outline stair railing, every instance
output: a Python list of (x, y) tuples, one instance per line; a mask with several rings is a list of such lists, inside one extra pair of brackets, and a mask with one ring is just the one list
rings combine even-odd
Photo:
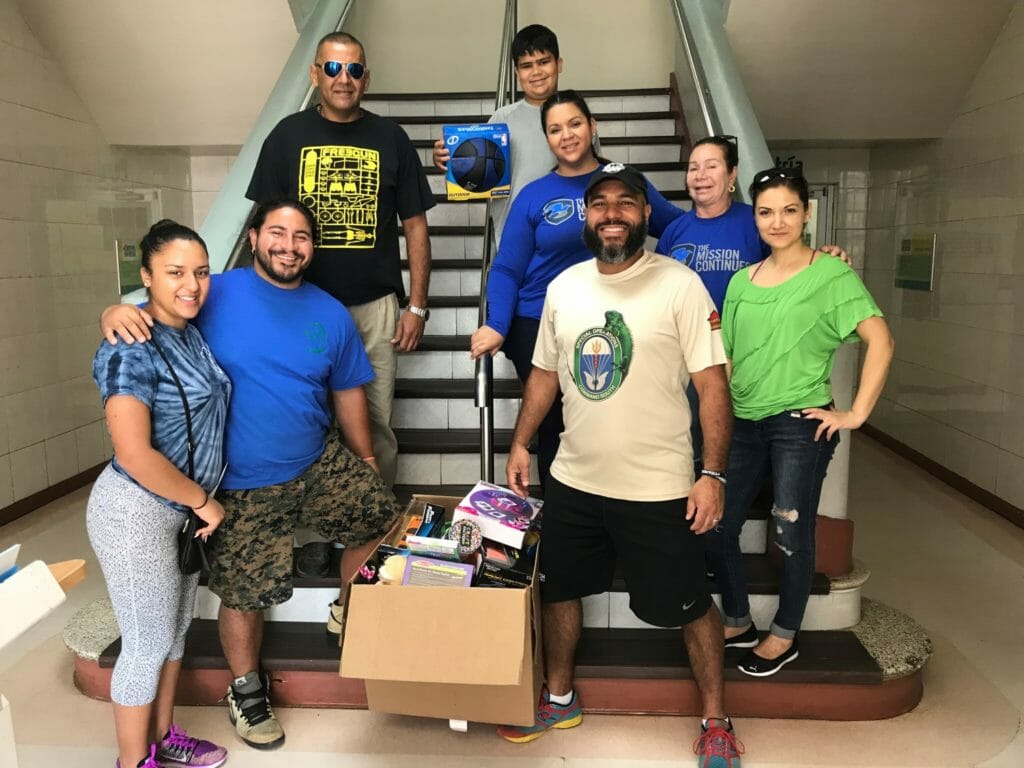
[[(486, 354), (477, 359), (474, 372), (475, 393), (474, 402), (480, 413), (480, 445), (481, 479), (490, 482), (494, 482), (493, 358)], [(517, 0), (506, 0), (497, 84), (495, 94), (495, 110), (511, 102), (515, 95), (515, 74), (511, 59), (511, 43), (517, 27)], [(480, 295), (478, 309), (478, 327), (483, 326), (487, 319), (487, 303), (486, 292), (488, 272), (496, 250), (496, 241), (491, 202), (486, 207), (480, 279)]]
[(281, 119), (310, 105), (317, 91), (310, 83), (308, 73), (317, 42), (327, 33), (342, 29), (356, 0), (318, 0), (301, 30), (297, 41), (212, 206), (199, 231), (208, 245), (212, 272), (220, 272), (247, 264), (251, 258), (246, 227), (254, 206), (245, 194), (265, 138)]
[[(723, 3), (704, 0), (668, 0), (676, 22), (680, 45), (677, 51), (675, 72), (687, 125), (704, 132), (693, 139), (727, 132), (737, 137), (741, 173), (751, 174), (774, 164), (737, 67), (725, 32)], [(747, 202), (746, 184), (739, 184), (741, 198)]]

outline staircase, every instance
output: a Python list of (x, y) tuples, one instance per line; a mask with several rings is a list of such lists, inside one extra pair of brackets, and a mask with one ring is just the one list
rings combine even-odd
[[(484, 203), (448, 203), (443, 196), (443, 175), (431, 166), (432, 145), (445, 123), (482, 122), (491, 111), (492, 97), (486, 93), (373, 96), (366, 108), (401, 122), (419, 150), (438, 203), (428, 214), (433, 256), (430, 296), (431, 318), (419, 350), (399, 357), (393, 422), (400, 446), (396, 492), (403, 501), (414, 493), (462, 496), (480, 476), (479, 416), (474, 404), (473, 365), (468, 356), (469, 337), (477, 327)], [(860, 598), (868, 572), (860, 566), (834, 579), (816, 573), (801, 639), (801, 657), (777, 675), (764, 681), (746, 677), (734, 669), (740, 651), (726, 652), (726, 697), (735, 715), (853, 720), (891, 717), (914, 708), (922, 695), (921, 670), (930, 651), (924, 632), (908, 618)], [(609, 592), (584, 600), (584, 631), (577, 659), (578, 686), (589, 711), (699, 715), (700, 704), (678, 630), (656, 629), (638, 620), (629, 609), (624, 583), (617, 578)], [(327, 604), (337, 596), (337, 567), (333, 564), (327, 579), (296, 578), (293, 599), (267, 612), (263, 663), (275, 678), (274, 697), (281, 705), (365, 708), (363, 682), (339, 677), (337, 640), (323, 631)], [(683, 145), (667, 88), (624, 92), (593, 92), (585, 94), (598, 122), (603, 156), (637, 166), (668, 199), (685, 208)], [(216, 634), (217, 598), (201, 584), (195, 620), (189, 633), (179, 698), (182, 704), (214, 704), (222, 697), (229, 677)], [(740, 538), (750, 583), (752, 616), (759, 627), (768, 627), (778, 602), (778, 569), (767, 551), (770, 498), (757, 501)], [(494, 358), (495, 470), (500, 483), (522, 391), (511, 364), (500, 354)], [(97, 698), (108, 698), (110, 674), (120, 646), (119, 641), (76, 659), (76, 682), (82, 691)], [(915, 651), (892, 642), (896, 638), (914, 638)]]
[[(468, 357), (469, 339), (478, 326), (481, 257), (485, 205), (482, 201), (447, 203), (443, 174), (432, 165), (432, 146), (445, 124), (486, 122), (493, 102), (492, 93), (375, 96), (364, 101), (367, 109), (400, 121), (418, 148), (438, 205), (426, 214), (430, 228), (433, 262), (430, 291), (431, 318), (418, 352), (400, 356), (393, 423), (400, 444), (396, 493), (403, 499), (415, 492), (460, 495), (480, 477), (479, 442), (479, 415), (473, 404), (473, 364)], [(603, 154), (607, 159), (634, 163), (667, 198), (683, 208), (686, 204), (681, 144), (666, 87), (622, 92), (590, 92), (585, 94), (598, 122)], [(495, 470), (500, 483), (521, 393), (512, 365), (501, 353), (495, 357)], [(408, 289), (408, 271), (403, 272)]]

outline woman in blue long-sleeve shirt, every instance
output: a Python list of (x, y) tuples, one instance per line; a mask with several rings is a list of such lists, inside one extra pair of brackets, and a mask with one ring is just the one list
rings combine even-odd
[[(567, 268), (593, 257), (581, 238), (585, 220), (583, 195), (590, 178), (607, 161), (597, 156), (593, 144), (598, 128), (584, 99), (576, 91), (568, 90), (553, 94), (541, 108), (542, 127), (558, 164), (553, 171), (525, 186), (514, 201), (506, 221), (499, 249), (489, 273), (487, 285), (488, 311), (486, 324), (474, 333), (471, 343), (471, 358), (503, 351), (514, 365), (522, 383), (529, 377), (542, 307), (549, 282)], [(538, 429), (538, 462), (540, 478), (543, 487), (563, 429), (560, 399), (556, 401)], [(652, 208), (649, 225), (652, 236), (659, 238), (666, 226), (684, 212), (667, 201), (648, 181), (648, 199)]]

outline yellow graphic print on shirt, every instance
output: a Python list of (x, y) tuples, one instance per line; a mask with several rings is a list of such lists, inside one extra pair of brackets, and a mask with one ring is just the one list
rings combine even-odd
[(302, 148), (299, 169), (299, 199), (313, 211), (318, 225), (318, 248), (374, 248), (376, 239), (378, 194), (380, 182), (379, 152), (375, 150), (348, 146), (327, 145)]

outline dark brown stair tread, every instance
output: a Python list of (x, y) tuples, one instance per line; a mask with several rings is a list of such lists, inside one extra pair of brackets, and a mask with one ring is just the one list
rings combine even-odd
[[(432, 100), (437, 101), (467, 99), (481, 99), (494, 98), (494, 91), (461, 91), (460, 92), (402, 93), (380, 93), (374, 92), (366, 98), (366, 102)], [(608, 97), (626, 97), (652, 95), (668, 95), (670, 91), (664, 87), (653, 87), (651, 88), (614, 89), (603, 89), (581, 90), (585, 98)]]
[[(479, 451), (480, 443), (480, 430), (471, 428), (453, 429), (420, 429), (398, 428), (393, 430), (397, 438), (400, 453), (474, 453)], [(495, 451), (506, 453), (511, 443), (512, 429), (494, 429)]]
[[(395, 398), (472, 398), (475, 393), (475, 382), (470, 379), (397, 379), (395, 386)], [(517, 398), (521, 396), (522, 388), (520, 382), (515, 379), (495, 379), (494, 384), (494, 396), (500, 398)]]
[[(631, 165), (638, 170), (645, 173), (654, 171), (675, 170), (685, 175), (686, 164), (680, 161), (660, 161), (658, 162), (651, 162), (635, 163)], [(442, 175), (444, 172), (434, 166), (424, 167), (426, 175)]]
[[(778, 589), (781, 572), (781, 565), (776, 562), (771, 554), (747, 553), (742, 555), (748, 586), (748, 593), (752, 595), (757, 594), (778, 594)], [(823, 595), (830, 593), (830, 582), (827, 576), (820, 573), (814, 573), (810, 595)], [(609, 591), (616, 592), (627, 592), (624, 580), (617, 572)], [(712, 577), (708, 577), (708, 584), (710, 591), (716, 594), (720, 591), (717, 584)]]
[(427, 334), (422, 337), (419, 345), (417, 351), (421, 352), (438, 351), (460, 351), (468, 354), (470, 347), (470, 335), (431, 335)]
[[(482, 259), (432, 259), (431, 266), (431, 270), (456, 269), (472, 269), (479, 272), (482, 265)], [(401, 259), (401, 269), (406, 270), (409, 268), (407, 259)]]
[[(453, 225), (430, 225), (429, 230), (431, 236), (475, 236), (482, 237), (484, 229), (482, 225), (469, 226)], [(404, 236), (404, 228), (399, 226), (399, 233)]]
[[(576, 657), (576, 676), (582, 678), (599, 677), (693, 679), (680, 631), (676, 629), (584, 629)], [(798, 658), (770, 678), (755, 678), (741, 673), (736, 667), (737, 660), (747, 651), (743, 649), (727, 649), (725, 657), (725, 679), (729, 681), (795, 683), (882, 684), (882, 670), (851, 631), (807, 631), (800, 633), (800, 652)]]
[[(457, 115), (388, 115), (389, 119), (401, 124), (410, 125), (437, 124), (456, 125), (485, 123), (490, 115), (468, 113)], [(661, 111), (619, 112), (594, 113), (594, 118), (598, 123), (616, 120), (634, 120), (632, 121), (675, 119), (679, 116), (676, 111)]]
[(479, 296), (467, 295), (454, 296), (436, 295), (430, 295), (428, 298), (428, 304), (431, 309), (440, 308), (477, 308), (479, 305)]
[[(433, 197), (436, 204), (471, 205), (483, 205), (487, 201), (483, 199), (460, 201), (449, 201), (446, 194), (442, 193), (436, 193)], [(684, 189), (658, 189), (662, 196), (669, 200), (690, 200), (688, 192)], [(680, 180), (682, 181), (683, 170), (679, 170), (681, 175)]]
[[(629, 136), (609, 137), (601, 137), (601, 146), (658, 145), (680, 145), (683, 139), (679, 136), (674, 134), (664, 134), (660, 135)], [(413, 139), (412, 143), (417, 148), (423, 149), (432, 148), (436, 139)]]
[(394, 493), (403, 507), (410, 501), (413, 495), (427, 495), (464, 497), (471, 489), (472, 484), (413, 485), (404, 485), (396, 484), (393, 488)]
[[(584, 628), (576, 659), (577, 678), (691, 679), (692, 675), (679, 630)], [(734, 668), (742, 650), (726, 652), (725, 680), (747, 682), (881, 684), (882, 671), (850, 631), (801, 632), (799, 658), (772, 677), (761, 679), (746, 676)], [(273, 673), (284, 671), (337, 671), (340, 657), (337, 636), (326, 633), (325, 624), (297, 622), (265, 622), (262, 655), (263, 665)], [(183, 666), (188, 669), (227, 669), (214, 620), (193, 620), (187, 637)], [(120, 651), (119, 638), (105, 649), (98, 660), (101, 668), (112, 668)]]

